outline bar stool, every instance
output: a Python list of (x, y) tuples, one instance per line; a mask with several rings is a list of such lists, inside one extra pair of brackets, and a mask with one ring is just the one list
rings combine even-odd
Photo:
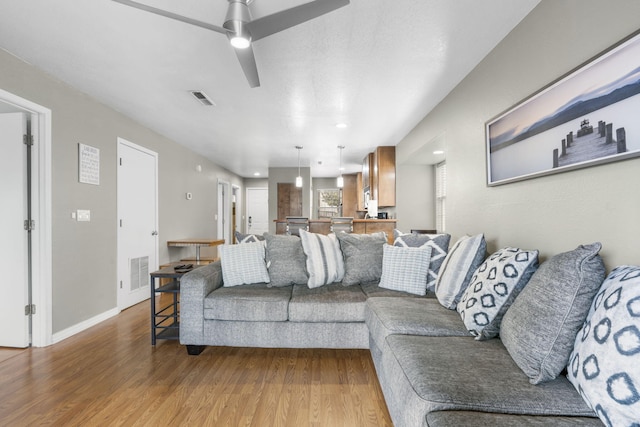
[(286, 235), (295, 235), (299, 236), (299, 230), (304, 229), (305, 231), (309, 231), (309, 222), (308, 217), (291, 217), (287, 216), (286, 219)]
[(353, 217), (331, 217), (331, 231), (336, 234), (340, 232), (353, 233)]

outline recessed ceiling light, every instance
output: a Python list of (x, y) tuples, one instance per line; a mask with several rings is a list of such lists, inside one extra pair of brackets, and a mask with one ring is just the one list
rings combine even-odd
[(444, 151), (440, 150), (435, 150), (437, 151), (433, 151), (434, 156), (435, 155), (439, 155), (444, 154)]
[(254, 172), (254, 174), (252, 175), (256, 176), (260, 176), (260, 172)]
[(347, 128), (348, 125), (345, 123), (338, 123), (334, 126), (336, 126), (336, 128), (338, 128), (342, 129)]

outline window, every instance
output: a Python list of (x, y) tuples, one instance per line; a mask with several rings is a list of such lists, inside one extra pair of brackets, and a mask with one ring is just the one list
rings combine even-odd
[(436, 191), (435, 189), (436, 205), (436, 227), (439, 233), (446, 230), (446, 208), (445, 210), (446, 203), (446, 162), (443, 162), (436, 165), (435, 172), (435, 183)]

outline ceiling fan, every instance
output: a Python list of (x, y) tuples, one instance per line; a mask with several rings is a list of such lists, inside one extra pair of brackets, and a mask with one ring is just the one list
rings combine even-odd
[(183, 16), (130, 0), (111, 0), (115, 2), (220, 33), (227, 36), (236, 53), (238, 59), (251, 88), (260, 86), (259, 76), (251, 43), (281, 31), (318, 17), (349, 4), (350, 0), (316, 0), (257, 19), (252, 19), (248, 5), (253, 0), (228, 0), (229, 4), (224, 23), (221, 27)]

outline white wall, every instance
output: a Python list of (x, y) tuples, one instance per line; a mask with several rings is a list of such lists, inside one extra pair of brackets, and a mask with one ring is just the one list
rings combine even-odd
[[(640, 28), (640, 2), (633, 0), (543, 0), (482, 62), (479, 66), (397, 145), (397, 164), (403, 163), (414, 150), (443, 132), (447, 134), (447, 217), (448, 231), (456, 238), (464, 234), (485, 233), (491, 251), (507, 245), (540, 250), (543, 259), (581, 244), (599, 241), (603, 244), (602, 254), (609, 269), (620, 264), (637, 264), (640, 260), (640, 246), (637, 242), (640, 231), (640, 199), (637, 184), (640, 180), (640, 158), (494, 187), (486, 187), (484, 126), (487, 121), (628, 35)], [(407, 202), (408, 195), (404, 194), (398, 202), (399, 207)]]
[(403, 232), (408, 232), (412, 229), (435, 229), (436, 224), (435, 215), (435, 192), (434, 169), (434, 165), (417, 165), (405, 164), (397, 166), (396, 171), (396, 190), (397, 204), (396, 208), (397, 224), (397, 228)]

